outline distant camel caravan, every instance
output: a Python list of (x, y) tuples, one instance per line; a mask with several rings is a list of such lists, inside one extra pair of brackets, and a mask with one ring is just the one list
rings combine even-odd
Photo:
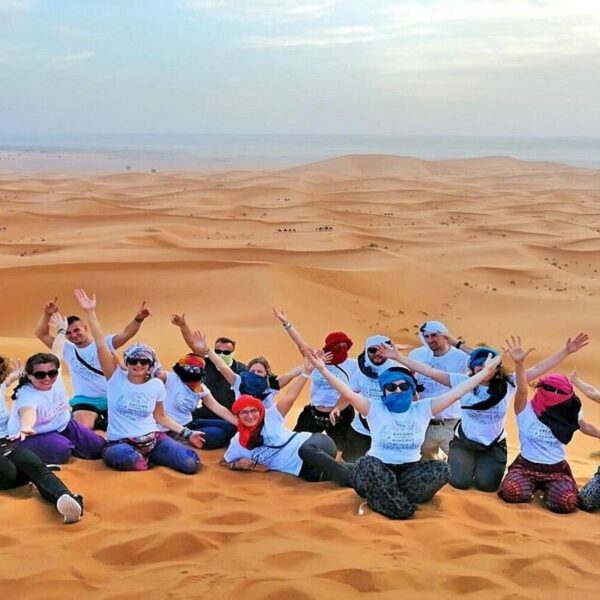
[[(0, 356), (0, 487), (7, 490), (32, 482), (43, 498), (54, 504), (66, 524), (77, 522), (84, 514), (83, 496), (69, 490), (55, 473), (73, 456), (88, 460), (102, 459), (109, 468), (122, 471), (146, 471), (156, 464), (192, 476), (202, 467), (198, 450), (226, 448), (221, 464), (232, 471), (278, 471), (312, 482), (330, 482), (353, 489), (370, 509), (392, 519), (411, 519), (420, 504), (430, 501), (443, 486), (494, 493), (507, 503), (529, 503), (539, 490), (546, 508), (557, 513), (600, 509), (600, 467), (592, 480), (579, 491), (566, 458), (566, 447), (577, 431), (600, 439), (600, 430), (585, 420), (575, 387), (591, 400), (600, 403), (600, 392), (573, 372), (569, 377), (552, 371), (568, 357), (589, 344), (585, 333), (569, 338), (557, 352), (526, 368), (529, 353), (518, 336), (509, 336), (502, 347), (474, 346), (452, 335), (441, 321), (426, 321), (419, 329), (419, 347), (404, 355), (412, 347), (395, 343), (389, 335), (370, 335), (355, 358), (349, 356), (355, 341), (344, 331), (330, 331), (318, 345), (308, 343), (281, 309), (272, 312), (300, 353), (300, 364), (281, 376), (275, 375), (268, 360), (260, 355), (245, 363), (236, 360), (236, 341), (223, 335), (210, 345), (204, 332), (189, 327), (185, 314), (173, 313), (170, 318), (188, 349), (169, 370), (162, 367), (155, 348), (132, 340), (152, 313), (144, 301), (120, 333), (105, 335), (96, 313), (97, 298), (78, 288), (73, 293), (84, 316), (61, 316), (57, 297), (45, 303), (34, 334), (50, 350), (32, 355), (23, 363)], [(505, 426), (511, 403), (516, 414), (520, 451), (509, 468)], [(291, 430), (284, 421), (310, 381), (309, 399)], [(74, 394), (70, 399), (61, 376), (61, 364), (68, 364)], [(515, 367), (511, 374), (502, 363), (509, 356)], [(5, 398), (12, 385), (12, 406)]]

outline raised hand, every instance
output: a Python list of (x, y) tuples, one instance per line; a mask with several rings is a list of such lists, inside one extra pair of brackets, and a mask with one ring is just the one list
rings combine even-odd
[(318, 355), (316, 351), (307, 349), (304, 353), (305, 358), (311, 363), (312, 367), (318, 370), (322, 370), (326, 368), (325, 363), (322, 358)]
[(53, 312), (50, 317), (49, 322), (57, 331), (62, 329), (66, 330), (68, 327), (68, 323), (67, 318), (63, 317), (59, 312)]
[(87, 312), (91, 311), (95, 309), (97, 303), (95, 293), (90, 297), (86, 294), (85, 290), (79, 288), (74, 290), (74, 295), (82, 309)]
[(568, 338), (565, 344), (565, 349), (568, 354), (574, 353), (578, 351), (584, 347), (589, 344), (589, 336), (584, 333), (579, 333), (574, 339)]
[(572, 372), (571, 372), (569, 377), (573, 383), (576, 380), (578, 380), (578, 376), (577, 369), (575, 368), (573, 368)]
[(185, 313), (179, 314), (173, 313), (175, 314), (171, 314), (171, 324), (172, 324), (180, 328), (186, 326), (186, 324)]
[(289, 320), (287, 314), (283, 311), (280, 310), (275, 307), (272, 308), (273, 314), (283, 325), (288, 324)]
[(209, 347), (204, 333), (198, 330), (194, 330), (191, 335), (191, 340), (194, 351), (200, 354), (204, 355), (209, 351)]
[(47, 315), (51, 315), (58, 311), (59, 310), (58, 301), (58, 297), (56, 296), (55, 295), (54, 299), (44, 304), (44, 311)]
[(505, 341), (506, 345), (507, 346), (502, 348), (503, 352), (505, 352), (509, 354), (515, 363), (522, 363), (525, 359), (535, 348), (531, 348), (526, 351), (523, 349), (521, 340), (520, 336), (511, 336), (509, 341), (508, 337)]
[(380, 354), (386, 358), (386, 359), (390, 359), (398, 361), (400, 357), (399, 350), (397, 346), (393, 344), (383, 344), (383, 343), (376, 346)]
[[(482, 368), (488, 372), (494, 372), (498, 366), (502, 361), (505, 355), (504, 349), (502, 352), (495, 356), (490, 353), (487, 358)], [(534, 349), (532, 348), (525, 353), (525, 357)]]
[(150, 310), (147, 306), (145, 299), (141, 304), (140, 308), (137, 313), (134, 319), (138, 322), (140, 323), (153, 314), (151, 312)]

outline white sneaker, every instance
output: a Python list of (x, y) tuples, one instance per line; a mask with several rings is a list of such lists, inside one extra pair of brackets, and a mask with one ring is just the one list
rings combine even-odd
[(65, 525), (77, 522), (80, 520), (83, 514), (83, 501), (81, 496), (67, 494), (63, 494), (58, 500), (56, 505), (59, 513), (63, 516)]

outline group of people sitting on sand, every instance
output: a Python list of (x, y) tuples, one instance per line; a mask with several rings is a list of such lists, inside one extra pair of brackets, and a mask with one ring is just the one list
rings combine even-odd
[[(600, 470), (579, 492), (566, 458), (566, 447), (577, 430), (600, 439), (600, 430), (585, 420), (575, 386), (589, 398), (600, 403), (600, 392), (573, 373), (569, 377), (552, 372), (566, 357), (588, 345), (588, 336), (580, 333), (557, 352), (527, 369), (528, 354), (518, 337), (507, 339), (502, 350), (484, 346), (473, 347), (451, 335), (441, 322), (426, 321), (418, 332), (423, 345), (405, 355), (400, 352), (409, 349), (380, 334), (369, 337), (356, 359), (349, 356), (354, 341), (344, 332), (329, 333), (318, 350), (302, 338), (284, 312), (274, 309), (274, 314), (300, 352), (301, 362), (287, 373), (276, 377), (265, 357), (255, 357), (246, 365), (234, 359), (235, 340), (220, 336), (211, 348), (203, 332), (191, 329), (182, 313), (170, 316), (189, 349), (169, 370), (162, 367), (153, 348), (143, 343), (129, 343), (150, 313), (145, 303), (119, 334), (104, 335), (96, 313), (96, 298), (77, 288), (74, 295), (86, 318), (61, 316), (56, 298), (46, 304), (34, 333), (51, 351), (31, 355), (23, 365), (0, 356), (0, 489), (11, 489), (30, 482), (58, 509), (67, 524), (78, 521), (83, 514), (83, 497), (67, 488), (55, 473), (71, 456), (92, 460), (101, 458), (111, 469), (142, 472), (155, 463), (189, 475), (197, 473), (201, 461), (196, 449), (226, 448), (222, 464), (231, 470), (280, 471), (312, 482), (329, 481), (354, 489), (371, 509), (393, 519), (410, 519), (419, 503), (427, 502), (447, 483), (456, 488), (495, 492), (507, 503), (529, 502), (539, 489), (549, 510), (560, 513), (600, 509)], [(507, 470), (505, 421), (512, 402), (519, 432), (520, 453)], [(292, 431), (284, 420), (310, 380), (309, 404), (303, 408)], [(68, 365), (75, 394), (70, 400), (61, 376), (61, 363)], [(516, 365), (510, 374), (502, 362), (509, 356)], [(6, 401), (9, 387), (14, 384), (10, 409)], [(116, 350), (126, 346), (120, 360)]]

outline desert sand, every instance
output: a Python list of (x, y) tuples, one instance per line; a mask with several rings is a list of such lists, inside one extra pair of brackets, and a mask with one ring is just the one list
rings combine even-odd
[[(592, 344), (561, 366), (566, 375), (575, 365), (583, 378), (600, 387), (600, 171), (498, 158), (434, 162), (391, 156), (348, 156), (286, 170), (209, 173), (131, 173), (93, 176), (0, 174), (1, 353), (22, 359), (43, 348), (31, 335), (43, 302), (57, 294), (64, 314), (77, 312), (71, 289), (82, 286), (99, 297), (98, 313), (106, 331), (116, 331), (132, 317), (143, 299), (154, 311), (138, 338), (157, 347), (163, 365), (170, 366), (186, 349), (169, 319), (170, 312), (185, 312), (191, 325), (205, 330), (210, 338), (225, 334), (238, 340), (238, 359), (265, 354), (279, 374), (300, 361), (296, 350), (271, 314), (271, 305), (281, 306), (308, 340), (318, 346), (328, 331), (345, 329), (355, 341), (354, 357), (369, 334), (385, 333), (398, 342), (417, 344), (416, 327), (430, 317), (444, 321), (455, 335), (498, 346), (508, 334), (520, 334), (537, 359), (561, 348), (568, 337), (587, 331)], [(63, 527), (57, 514), (28, 487), (0, 494), (0, 587), (6, 597), (36, 598), (231, 597), (280, 599), (337, 598), (593, 598), (600, 587), (599, 514), (555, 515), (542, 508), (539, 498), (529, 505), (508, 506), (491, 494), (445, 488), (409, 522), (393, 522), (369, 511), (358, 516), (359, 497), (331, 484), (310, 484), (286, 475), (230, 472), (219, 466), (222, 451), (200, 452), (204, 467), (192, 478), (158, 467), (147, 473), (117, 473), (98, 463), (75, 460), (63, 468), (63, 479), (86, 499), (86, 515), (80, 523)], [(578, 433), (567, 451), (578, 483), (583, 484), (597, 470), (599, 442)], [(585, 417), (600, 426), (600, 405), (584, 399)], [(510, 460), (519, 447), (512, 413), (508, 421)], [(306, 393), (287, 422), (292, 426)]]

